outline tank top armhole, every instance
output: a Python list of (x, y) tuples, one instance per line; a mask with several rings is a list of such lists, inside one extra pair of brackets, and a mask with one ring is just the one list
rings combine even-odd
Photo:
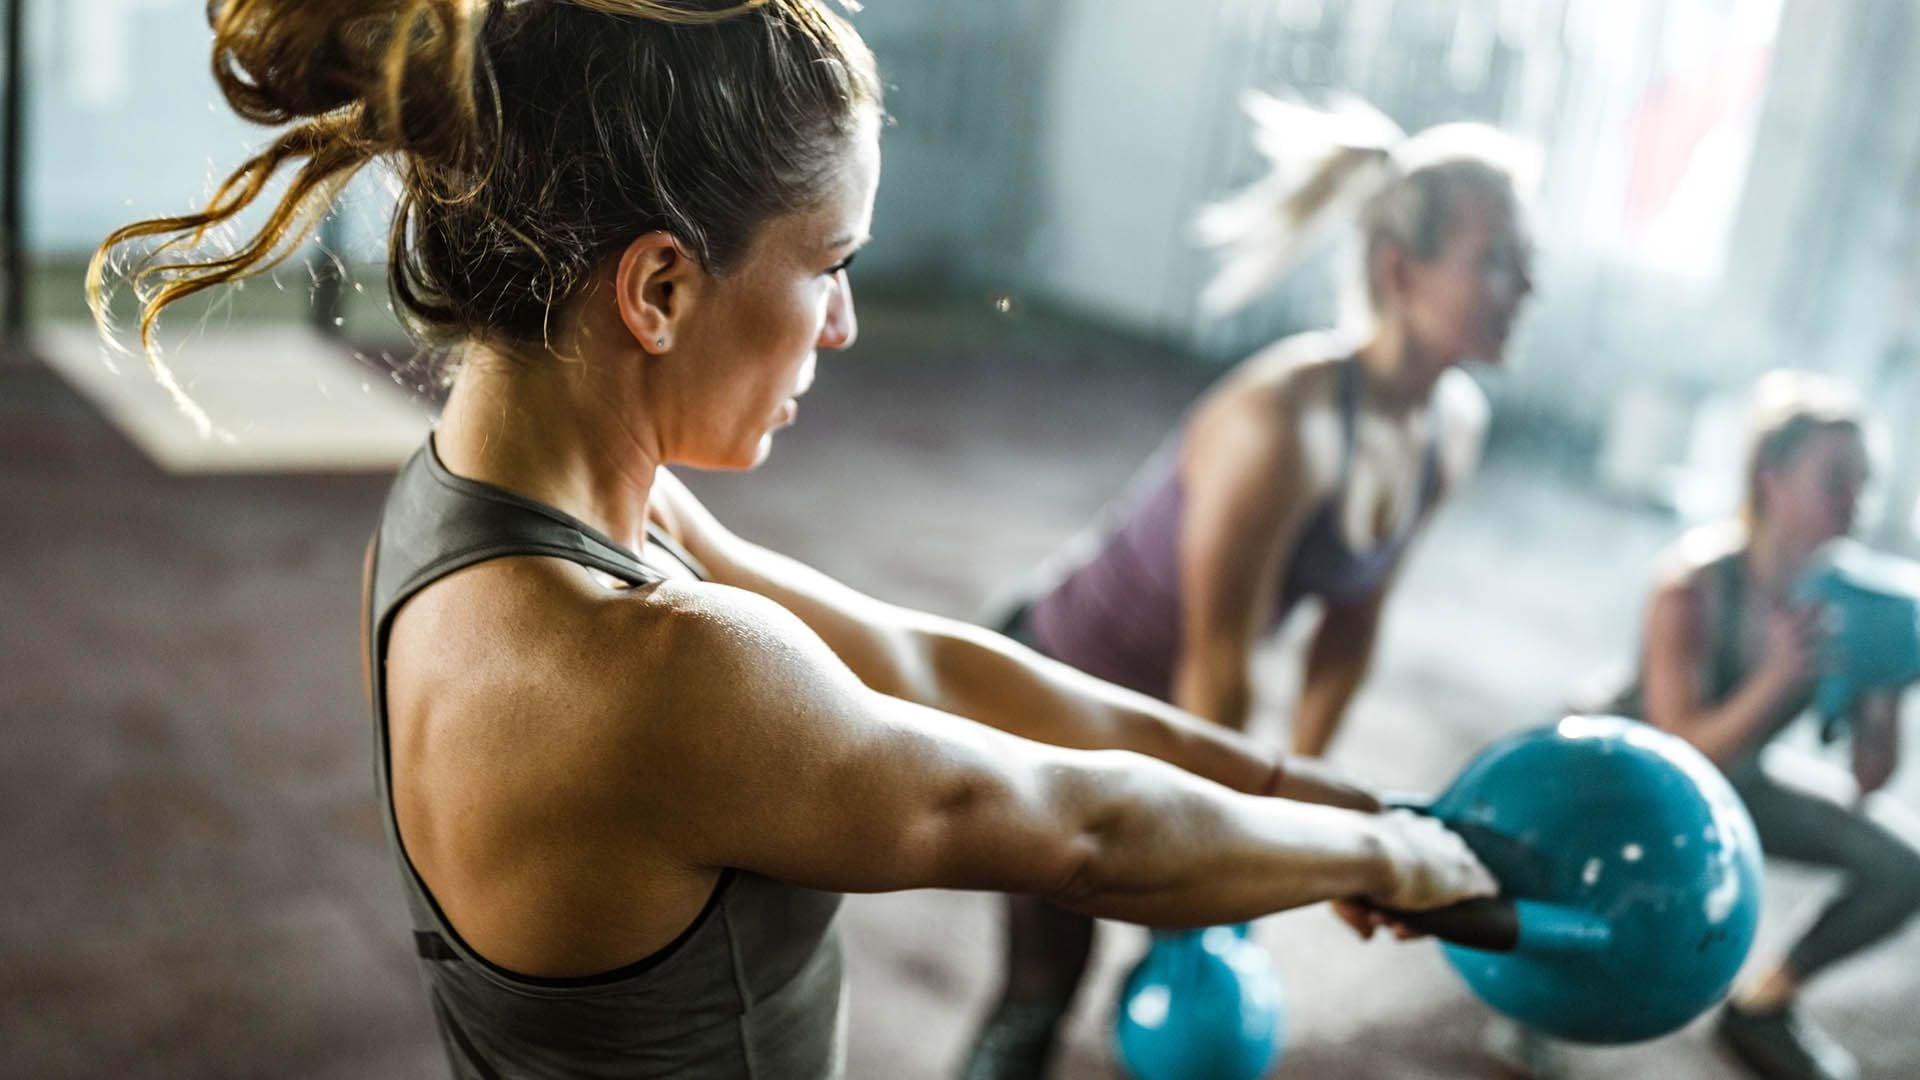
[[(702, 908), (682, 931), (664, 946), (636, 960), (607, 971), (579, 977), (553, 978), (522, 974), (491, 961), (468, 944), (453, 925), (412, 860), (399, 827), (392, 796), (392, 766), (384, 672), (388, 631), (397, 606), (371, 631), (379, 649), (374, 686), (379, 727), (379, 782), (384, 822), (411, 888), (432, 912), (433, 934), (453, 957), (473, 964), (490, 978), (511, 989), (546, 990), (577, 990), (609, 986), (646, 974), (674, 957), (708, 922), (738, 875), (732, 867), (723, 869)], [(421, 955), (433, 958), (426, 945), (420, 945)]]
[(703, 562), (691, 553), (683, 544), (655, 522), (649, 521), (646, 528), (648, 539), (680, 563), (698, 579), (702, 581), (711, 581), (712, 577)]
[(574, 977), (538, 977), (515, 972), (488, 959), (461, 938), (412, 864), (409, 855), (405, 864), (421, 894), (433, 911), (438, 933), (456, 956), (480, 966), (491, 977), (512, 988), (545, 991), (583, 990), (612, 986), (647, 974), (673, 958), (710, 920), (737, 877), (737, 871), (731, 868), (723, 869), (702, 908), (685, 928), (667, 944), (639, 959), (604, 972)]
[[(385, 677), (387, 643), (393, 619), (411, 593), (419, 591), (418, 584), (367, 628), (375, 650), (372, 688), (378, 731), (378, 787), (385, 825), (410, 887), (431, 911), (434, 933), (453, 956), (476, 966), (491, 979), (511, 989), (563, 991), (604, 987), (641, 976), (671, 959), (707, 924), (738, 875), (734, 868), (723, 868), (700, 912), (670, 942), (644, 957), (604, 972), (579, 977), (551, 978), (521, 974), (489, 960), (463, 940), (415, 865), (402, 837), (392, 797), (392, 765)], [(422, 955), (429, 955), (422, 945)]]
[(1357, 356), (1350, 356), (1341, 361), (1337, 393), (1338, 411), (1341, 435), (1340, 454), (1335, 480), (1329, 491), (1329, 498), (1336, 505), (1343, 499), (1349, 485), (1356, 451), (1360, 385), (1360, 362)]
[(1744, 560), (1739, 552), (1721, 556), (1714, 568), (1711, 590), (1711, 624), (1713, 636), (1712, 670), (1708, 672), (1710, 700), (1716, 700), (1728, 693), (1743, 675), (1741, 631), (1744, 605)]

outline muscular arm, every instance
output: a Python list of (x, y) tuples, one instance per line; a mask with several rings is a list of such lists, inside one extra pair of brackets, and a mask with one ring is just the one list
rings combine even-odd
[(1357, 895), (1385, 903), (1430, 905), (1489, 884), (1469, 862), (1419, 884), (1394, 873), (1397, 819), (1243, 795), (1139, 755), (1116, 751), (1084, 752), (1043, 746), (876, 692), (862, 683), (819, 638), (781, 605), (737, 590), (707, 588), (698, 609), (683, 615), (631, 689), (636, 715), (654, 718), (610, 766), (630, 795), (626, 827), (668, 847), (692, 869), (737, 867), (813, 887), (849, 892), (944, 886), (1040, 893), (1085, 913), (1162, 925), (1196, 925), (1243, 919), (1316, 901)]
[[(1317, 757), (1325, 753), (1355, 693), (1369, 671), (1384, 606), (1406, 557), (1404, 552), (1388, 577), (1371, 594), (1350, 603), (1328, 604), (1309, 649), (1294, 729), (1294, 753)], [(1435, 506), (1469, 479), (1479, 460), (1489, 422), (1489, 409), (1484, 395), (1467, 375), (1456, 370), (1445, 373), (1435, 391), (1436, 409), (1442, 417), (1439, 448), (1440, 486)], [(1423, 530), (1433, 508), (1427, 508), (1413, 527)]]
[(1293, 753), (1313, 757), (1323, 756), (1351, 700), (1369, 669), (1385, 599), (1391, 584), (1391, 579), (1372, 593), (1356, 602), (1328, 604), (1309, 648), (1293, 732)]
[[(1279, 397), (1286, 389), (1271, 387), (1221, 396), (1197, 412), (1183, 448), (1184, 507), (1180, 533), (1182, 610), (1179, 651), (1174, 667), (1173, 701), (1195, 715), (1236, 731), (1245, 728), (1251, 703), (1250, 658), (1259, 634), (1270, 619), (1285, 559), (1294, 546), (1321, 488), (1298, 425), (1275, 422), (1290, 406)], [(1277, 792), (1291, 798), (1363, 809), (1378, 808), (1377, 800), (1344, 782), (1334, 770), (1297, 753), (1281, 760), (1287, 778)]]
[(1276, 388), (1222, 395), (1198, 410), (1186, 434), (1181, 465), (1184, 499), (1179, 538), (1181, 599), (1179, 650), (1174, 666), (1173, 701), (1193, 714), (1234, 730), (1245, 729), (1251, 702), (1249, 660), (1259, 634), (1271, 616), (1286, 556), (1293, 550), (1318, 491), (1294, 425), (1279, 422), (1284, 405)]
[[(1293, 750), (1296, 754), (1317, 757), (1325, 753), (1353, 697), (1369, 671), (1384, 607), (1407, 557), (1404, 551), (1386, 579), (1370, 594), (1352, 602), (1327, 605), (1308, 652), (1294, 732)], [(1440, 488), (1434, 504), (1423, 511), (1413, 529), (1423, 530), (1436, 506), (1468, 479), (1478, 462), (1488, 424), (1488, 408), (1484, 396), (1464, 373), (1449, 371), (1435, 393), (1444, 418), (1440, 451)]]
[(978, 627), (877, 601), (798, 562), (737, 537), (722, 525), (678, 481), (663, 471), (655, 489), (656, 504), (691, 552), (703, 562), (716, 581), (768, 597), (800, 618), (865, 685), (880, 693), (966, 718), (1033, 740), (1074, 749), (1125, 749), (1155, 757), (1238, 791), (1318, 800), (1363, 807), (1370, 801), (1332, 780), (1322, 781), (1308, 768), (1295, 775), (1236, 733), (1209, 725), (1151, 698), (1097, 680)]

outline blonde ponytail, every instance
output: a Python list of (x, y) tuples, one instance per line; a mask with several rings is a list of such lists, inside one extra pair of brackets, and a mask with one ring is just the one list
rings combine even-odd
[(1405, 137), (1395, 123), (1361, 101), (1347, 101), (1326, 112), (1252, 91), (1243, 96), (1243, 107), (1254, 124), (1254, 146), (1269, 163), (1269, 174), (1236, 194), (1201, 209), (1194, 222), (1200, 243), (1220, 250), (1222, 265), (1200, 296), (1203, 309), (1220, 314), (1239, 308), (1281, 277), (1332, 230), (1357, 218), (1360, 209), (1395, 178), (1393, 152)]
[(1277, 281), (1338, 228), (1358, 224), (1365, 243), (1366, 293), (1376, 307), (1381, 300), (1371, 275), (1375, 251), (1383, 244), (1395, 245), (1422, 259), (1437, 255), (1449, 222), (1449, 195), (1460, 186), (1489, 191), (1510, 200), (1531, 189), (1539, 170), (1534, 149), (1485, 124), (1449, 122), (1408, 137), (1389, 119), (1361, 101), (1347, 100), (1326, 111), (1282, 101), (1251, 91), (1242, 102), (1254, 126), (1254, 144), (1270, 166), (1268, 174), (1245, 189), (1198, 212), (1194, 225), (1200, 242), (1220, 250), (1223, 264), (1200, 296), (1203, 309), (1215, 313), (1231, 312)]

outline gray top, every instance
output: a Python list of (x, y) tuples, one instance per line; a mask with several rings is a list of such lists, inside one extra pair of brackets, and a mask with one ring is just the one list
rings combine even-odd
[[(1716, 556), (1699, 570), (1704, 622), (1711, 637), (1702, 644), (1705, 655), (1697, 689), (1701, 707), (1712, 707), (1732, 697), (1753, 671), (1744, 654), (1742, 635), (1747, 597), (1747, 564), (1743, 547)], [(1776, 706), (1756, 733), (1722, 769), (1730, 775), (1757, 766), (1757, 752), (1812, 703), (1811, 683)], [(1636, 670), (1627, 686), (1595, 710), (1636, 719), (1645, 719), (1643, 674)]]
[(652, 955), (600, 975), (568, 979), (532, 978), (503, 969), (472, 951), (451, 926), (405, 853), (393, 813), (383, 665), (392, 616), (411, 595), (449, 573), (489, 559), (517, 555), (553, 555), (638, 585), (673, 577), (705, 577), (697, 562), (664, 535), (651, 531), (645, 562), (576, 518), (503, 490), (453, 475), (436, 458), (431, 439), (400, 469), (383, 509), (370, 564), (367, 626), (376, 728), (376, 784), (386, 828), (398, 860), (426, 988), (453, 1072), (458, 1078), (543, 1077), (809, 1078), (841, 1074), (845, 1045), (841, 955), (833, 920), (841, 897), (734, 870), (726, 870), (701, 913), (674, 942)]

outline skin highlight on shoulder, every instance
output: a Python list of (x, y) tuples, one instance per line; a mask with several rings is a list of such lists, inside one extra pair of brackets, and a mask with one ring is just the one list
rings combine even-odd
[(688, 621), (704, 618), (703, 586), (671, 582), (631, 589), (604, 588), (584, 568), (552, 558), (506, 558), (451, 574), (417, 596), (396, 616), (389, 646), (388, 696), (394, 807), (407, 856), (462, 937), (491, 961), (525, 975), (562, 977), (596, 973), (636, 960), (670, 940), (704, 904), (718, 873), (688, 866), (644, 827), (641, 815), (661, 810), (646, 795), (644, 762), (657, 734), (680, 724), (699, 684), (670, 674), (689, 665), (674, 658)]
[(1283, 339), (1245, 361), (1200, 402), (1189, 425), (1188, 443), (1206, 442), (1218, 432), (1236, 430), (1267, 435), (1260, 443), (1282, 438), (1290, 444), (1296, 478), (1305, 483), (1304, 498), (1316, 497), (1333, 481), (1342, 452), (1342, 436), (1338, 408), (1338, 392), (1341, 361), (1347, 354), (1332, 334), (1310, 333)]

